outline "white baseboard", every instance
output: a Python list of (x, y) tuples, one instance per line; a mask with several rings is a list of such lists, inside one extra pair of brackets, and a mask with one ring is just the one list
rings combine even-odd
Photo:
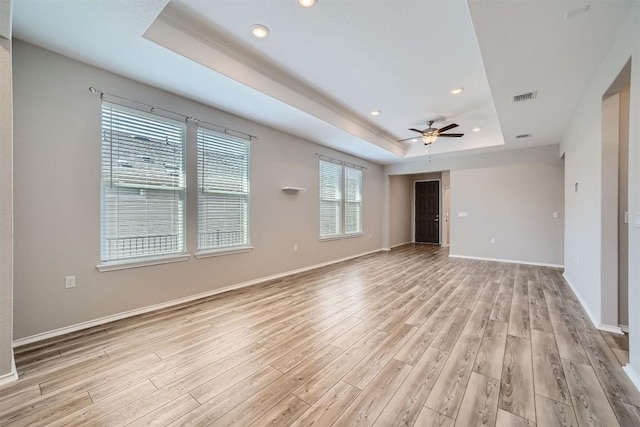
[(401, 243), (390, 246), (389, 250), (397, 247), (413, 243), (411, 242), (403, 242), (405, 243)]
[(624, 335), (624, 332), (620, 326), (609, 325), (603, 324), (597, 324), (596, 327), (597, 329), (608, 332), (620, 335)]
[(0, 386), (18, 380), (19, 377), (16, 368), (15, 361), (12, 353), (11, 362), (11, 370), (10, 372), (3, 375), (0, 375)]
[(492, 258), (480, 257), (460, 255), (453, 254), (449, 254), (449, 257), (454, 258), (468, 259), (488, 261), (507, 263), (523, 264), (528, 265), (540, 266), (556, 268), (564, 268), (564, 265), (553, 264), (543, 263), (528, 261), (516, 260), (512, 260)]
[(640, 390), (640, 376), (636, 370), (629, 364), (626, 364), (623, 368), (623, 369), (627, 375), (629, 377), (636, 388), (636, 389)]
[(208, 291), (173, 300), (144, 307), (68, 326), (22, 338), (13, 341), (13, 348), (66, 334), (130, 317), (181, 304), (222, 293), (246, 287), (319, 268), (345, 261), (379, 252), (383, 249), (374, 250), (338, 259), (280, 273)]
[(595, 327), (600, 330), (616, 334), (625, 334), (619, 325), (610, 325), (601, 323), (599, 318), (594, 314), (590, 307), (583, 298), (578, 290), (571, 282), (564, 273), (562, 275), (564, 279), (576, 296)]

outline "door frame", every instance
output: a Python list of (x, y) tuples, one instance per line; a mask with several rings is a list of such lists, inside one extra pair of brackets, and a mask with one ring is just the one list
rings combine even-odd
[[(433, 179), (426, 179), (414, 180), (412, 184), (412, 193), (411, 226), (411, 243), (416, 243), (415, 238), (415, 202), (416, 192), (415, 188), (417, 182), (429, 182), (438, 181), (439, 185), (439, 205), (438, 209), (439, 215), (439, 219), (442, 220), (442, 190), (442, 178), (435, 178)], [(442, 246), (442, 227), (440, 223), (439, 230), (438, 243), (434, 243), (434, 245)], [(431, 243), (426, 243), (418, 242), (424, 244), (429, 244)]]

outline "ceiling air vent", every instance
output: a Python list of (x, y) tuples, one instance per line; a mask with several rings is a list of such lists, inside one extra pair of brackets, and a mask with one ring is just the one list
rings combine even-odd
[(516, 139), (530, 138), (532, 135), (531, 133), (527, 133), (525, 134), (520, 134), (516, 136)]
[(512, 103), (515, 103), (527, 101), (535, 99), (537, 94), (537, 91), (530, 91), (532, 92), (521, 93), (523, 94), (514, 95), (512, 98)]

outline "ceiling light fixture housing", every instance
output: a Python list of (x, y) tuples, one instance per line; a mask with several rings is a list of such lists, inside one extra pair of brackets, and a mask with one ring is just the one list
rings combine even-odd
[(269, 36), (270, 32), (269, 28), (264, 25), (260, 24), (256, 24), (251, 27), (251, 31), (254, 37), (261, 39), (263, 39)]
[(312, 7), (317, 4), (317, 0), (298, 0), (299, 5), (303, 7), (308, 8)]
[(463, 87), (458, 87), (451, 90), (450, 91), (451, 94), (456, 95), (461, 93), (465, 90), (464, 89)]
[(381, 111), (379, 110), (374, 110), (369, 113), (373, 116), (376, 116), (380, 115)]
[(478, 132), (482, 129), (479, 127), (475, 127), (471, 130), (474, 132)]

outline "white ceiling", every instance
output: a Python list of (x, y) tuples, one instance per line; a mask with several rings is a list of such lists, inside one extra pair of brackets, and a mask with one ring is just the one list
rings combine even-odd
[[(392, 163), (429, 153), (423, 144), (395, 141), (413, 136), (410, 127), (424, 128), (427, 119), (438, 119), (437, 128), (453, 122), (461, 126), (451, 131), (466, 133), (462, 138), (441, 138), (431, 146), (432, 154), (515, 148), (558, 143), (568, 121), (614, 37), (617, 26), (634, 0), (593, 0), (588, 11), (565, 19), (565, 14), (590, 3), (578, 0), (535, 1), (452, 0), (418, 1), (320, 0), (314, 8), (304, 9), (294, 0), (97, 0), (14, 0), (14, 36), (39, 46), (283, 130), (302, 137), (380, 163)], [(511, 95), (537, 89), (538, 99), (524, 104), (511, 104)], [(259, 40), (251, 37), (250, 26), (260, 23), (270, 27), (270, 38)], [(533, 133), (533, 137), (521, 142), (514, 139), (520, 133)], [(459, 95), (450, 95), (449, 90), (460, 85), (466, 89)], [(368, 113), (376, 108), (383, 112), (375, 118)], [(470, 131), (477, 125), (481, 132)]]

